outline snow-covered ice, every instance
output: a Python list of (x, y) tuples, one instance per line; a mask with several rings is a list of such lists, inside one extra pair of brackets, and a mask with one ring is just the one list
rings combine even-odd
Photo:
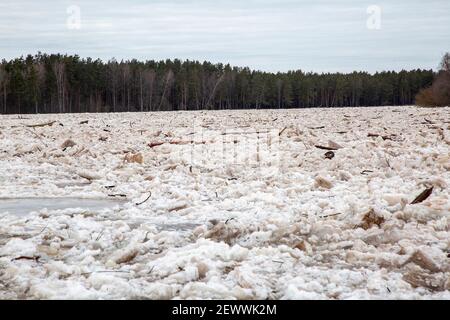
[[(0, 199), (63, 198), (123, 200), (123, 204), (100, 210), (81, 208), (38, 208), (25, 215), (15, 215), (0, 210), (0, 299), (450, 299), (450, 108), (423, 109), (407, 107), (285, 110), (220, 111), (102, 114), (0, 116)], [(421, 203), (410, 204), (420, 193), (433, 186), (431, 196)], [(330, 154), (316, 146), (334, 149)]]

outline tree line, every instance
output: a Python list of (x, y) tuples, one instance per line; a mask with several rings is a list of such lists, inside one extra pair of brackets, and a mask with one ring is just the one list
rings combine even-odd
[(366, 72), (340, 73), (322, 73), (304, 72), (300, 70), (281, 73), (270, 73), (222, 64), (214, 64), (207, 62), (171, 60), (142, 62), (137, 60), (117, 61), (113, 59), (105, 63), (101, 59), (81, 58), (76, 55), (47, 54), (39, 53), (10, 60), (3, 60), (0, 65), (0, 113), (8, 114), (35, 113), (99, 112), (160, 111), (179, 110), (273, 108), (334, 107), (361, 106), (407, 105), (415, 103), (415, 97), (421, 89), (431, 86), (436, 75), (432, 70), (389, 71), (370, 74)]

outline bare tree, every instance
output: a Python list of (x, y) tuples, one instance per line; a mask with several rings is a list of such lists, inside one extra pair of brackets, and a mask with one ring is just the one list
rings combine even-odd
[(65, 65), (63, 61), (57, 61), (53, 63), (52, 68), (56, 78), (57, 88), (57, 93), (59, 109), (59, 112), (65, 112), (65, 80)]
[(8, 80), (8, 74), (4, 67), (2, 66), (0, 66), (0, 90), (2, 87), (3, 99), (3, 105), (4, 113), (8, 112), (7, 111), (7, 91), (6, 91)]
[(117, 89), (119, 82), (119, 66), (116, 60), (113, 58), (109, 63), (109, 73), (110, 77), (112, 94), (113, 112), (116, 112), (117, 98)]
[(205, 108), (208, 109), (210, 104), (214, 97), (217, 89), (220, 84), (223, 80), (225, 76), (225, 74), (221, 74), (223, 75), (218, 76), (216, 80), (214, 80), (215, 76), (211, 77), (210, 80), (211, 83), (214, 83), (213, 88), (205, 105)]
[(448, 72), (450, 72), (450, 53), (446, 53), (442, 59), (440, 67), (441, 67), (441, 70)]
[(174, 74), (172, 70), (170, 70), (166, 73), (164, 87), (160, 102), (158, 109), (158, 111), (160, 111), (165, 98), (166, 93), (167, 89), (171, 86), (172, 83), (174, 78)]
[(416, 96), (416, 102), (418, 105), (430, 107), (441, 106), (450, 106), (450, 53), (446, 53), (442, 59), (440, 66), (441, 69), (435, 79), (431, 87), (421, 90)]
[(137, 71), (138, 75), (139, 87), (139, 101), (140, 111), (143, 112), (144, 110), (144, 72), (143, 68), (139, 67)]
[(446, 106), (450, 105), (450, 72), (441, 72), (437, 77), (434, 82), (432, 86), (433, 97), (435, 102), (437, 106)]
[(46, 71), (45, 67), (42, 63), (38, 63), (35, 67), (37, 77), (36, 82), (36, 87), (34, 101), (35, 99), (35, 114), (39, 113), (39, 103), (38, 101), (42, 91), (42, 89), (45, 83)]
[(281, 79), (277, 79), (276, 83), (277, 89), (277, 93), (278, 109), (282, 108), (281, 107), (282, 93), (283, 80)]
[(129, 113), (130, 109), (130, 86), (129, 79), (130, 81), (131, 72), (130, 67), (128, 63), (124, 63), (122, 62), (120, 66), (121, 67), (123, 92), (122, 97), (123, 108), (124, 110), (126, 105), (126, 109)]
[(156, 74), (154, 70), (150, 69), (146, 69), (148, 70), (144, 70), (143, 77), (143, 85), (145, 89), (144, 92), (148, 93), (145, 95), (148, 102), (147, 106), (147, 111), (153, 111), (153, 109), (152, 105), (154, 92), (154, 86), (156, 78)]

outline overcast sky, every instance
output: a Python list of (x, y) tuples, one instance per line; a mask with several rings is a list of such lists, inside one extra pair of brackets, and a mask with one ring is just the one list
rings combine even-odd
[[(435, 69), (443, 53), (450, 50), (450, 0), (392, 0), (388, 1), (342, 0), (116, 0), (0, 0), (0, 58), (10, 59), (18, 56), (36, 52), (78, 54), (83, 57), (129, 59), (161, 59), (172, 58), (206, 60), (270, 71), (284, 71), (298, 69), (309, 71), (326, 72), (362, 70), (371, 71), (410, 69), (419, 68)], [(377, 11), (366, 12), (370, 5), (376, 5), (381, 9), (380, 29), (376, 29)], [(80, 9), (80, 29), (76, 29), (78, 19), (75, 11), (67, 10), (74, 5)]]

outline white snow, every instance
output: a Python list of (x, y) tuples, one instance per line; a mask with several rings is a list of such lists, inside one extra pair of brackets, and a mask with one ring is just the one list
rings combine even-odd
[[(26, 215), (15, 215), (0, 211), (0, 299), (369, 299), (450, 299), (450, 112), (450, 108), (423, 109), (410, 107), (285, 110), (215, 111), (155, 113), (0, 116), (0, 199), (49, 198), (109, 199), (124, 200), (124, 204), (101, 210), (68, 208), (63, 210), (38, 209)], [(431, 185), (435, 188), (427, 200), (414, 206), (409, 203)], [(361, 227), (368, 211), (378, 220), (365, 229)], [(334, 147), (334, 159), (325, 159), (325, 151), (315, 145)], [(30, 128), (25, 125), (54, 121), (53, 126)], [(76, 144), (65, 149), (61, 145), (69, 139)]]

